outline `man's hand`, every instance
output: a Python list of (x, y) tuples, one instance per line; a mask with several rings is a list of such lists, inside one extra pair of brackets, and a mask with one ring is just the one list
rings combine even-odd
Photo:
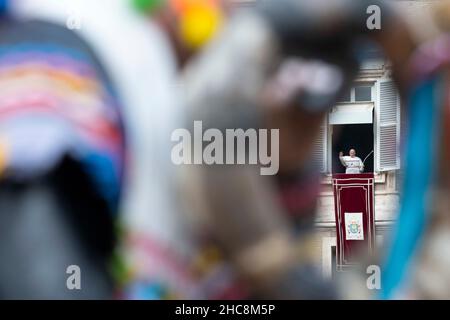
[(339, 153), (339, 159), (341, 163), (344, 167), (347, 167), (347, 165), (344, 160), (343, 158), (344, 154), (341, 150)]

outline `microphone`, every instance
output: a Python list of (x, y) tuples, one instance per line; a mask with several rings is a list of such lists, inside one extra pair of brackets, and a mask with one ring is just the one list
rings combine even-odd
[(374, 151), (373, 149), (364, 159), (363, 162), (363, 165), (367, 159)]

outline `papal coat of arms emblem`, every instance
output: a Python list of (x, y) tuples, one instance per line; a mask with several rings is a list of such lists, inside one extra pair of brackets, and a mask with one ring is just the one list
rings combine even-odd
[(362, 213), (347, 213), (346, 211), (345, 215), (346, 235), (346, 240), (364, 240), (363, 230), (363, 226)]
[(360, 225), (358, 225), (356, 221), (352, 221), (349, 225), (348, 228), (350, 233), (355, 234), (360, 233), (361, 231)]

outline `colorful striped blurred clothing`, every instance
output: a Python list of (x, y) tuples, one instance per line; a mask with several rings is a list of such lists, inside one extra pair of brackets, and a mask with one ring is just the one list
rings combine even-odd
[(118, 203), (124, 160), (124, 141), (118, 99), (107, 76), (95, 55), (83, 40), (66, 28), (39, 21), (19, 22), (4, 17), (0, 23), (0, 167), (2, 175), (13, 179), (24, 180), (48, 173), (67, 155), (80, 162), (100, 194), (110, 205), (114, 212)]

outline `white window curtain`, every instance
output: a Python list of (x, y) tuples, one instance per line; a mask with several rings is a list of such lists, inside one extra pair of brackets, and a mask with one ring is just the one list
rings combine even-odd
[(376, 156), (376, 170), (380, 172), (398, 169), (400, 168), (400, 155), (399, 151), (400, 133), (400, 99), (394, 83), (392, 80), (382, 79), (377, 84), (377, 97), (376, 101), (377, 105), (376, 116), (377, 121), (376, 136), (377, 141)]
[(319, 172), (325, 173), (327, 169), (327, 145), (328, 125), (328, 121), (327, 117), (325, 117), (315, 140), (313, 151), (313, 159), (315, 166), (321, 171)]
[(372, 102), (368, 103), (363, 103), (341, 104), (333, 107), (329, 115), (329, 125), (355, 124), (362, 124), (373, 123), (373, 115), (372, 117), (374, 107)]

